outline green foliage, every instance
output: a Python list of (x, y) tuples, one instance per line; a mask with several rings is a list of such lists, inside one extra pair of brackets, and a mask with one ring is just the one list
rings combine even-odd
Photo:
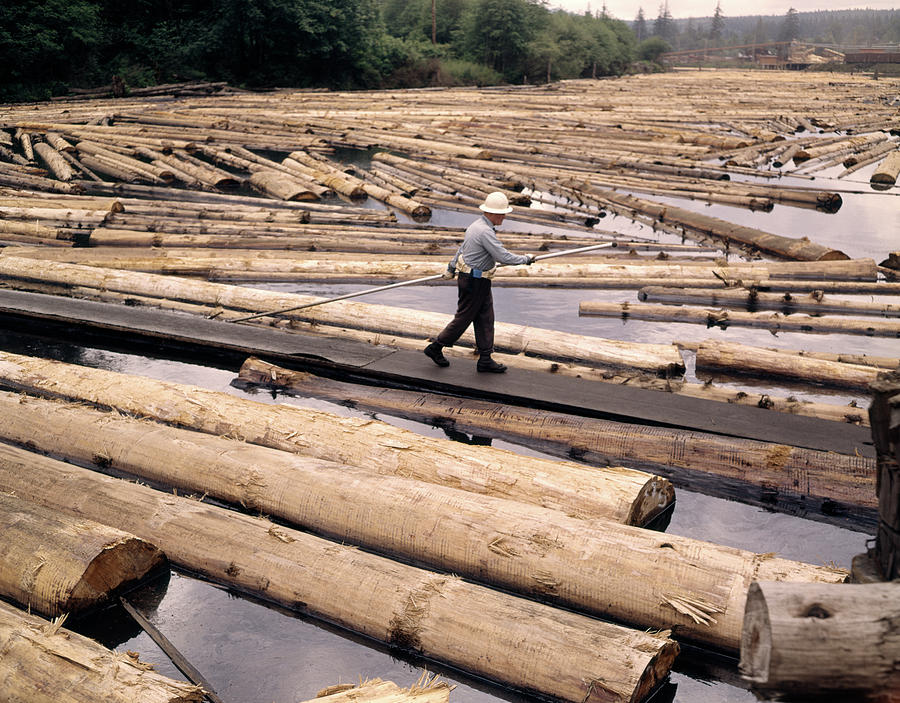
[(654, 36), (640, 43), (637, 47), (636, 54), (638, 59), (642, 61), (654, 62), (658, 62), (659, 56), (664, 53), (672, 50), (671, 46), (661, 38)]
[(497, 71), (510, 81), (520, 82), (524, 74), (528, 45), (537, 33), (540, 18), (546, 15), (546, 10), (531, 0), (474, 0), (462, 17), (463, 57), (482, 63)]

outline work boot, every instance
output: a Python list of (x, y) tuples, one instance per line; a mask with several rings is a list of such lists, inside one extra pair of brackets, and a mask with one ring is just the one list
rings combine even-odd
[(476, 367), (478, 372), (502, 373), (507, 370), (507, 366), (494, 361), (489, 355), (480, 357)]
[(442, 353), (442, 346), (434, 341), (423, 350), (425, 355), (432, 359), (435, 364), (440, 367), (447, 367), (451, 364)]

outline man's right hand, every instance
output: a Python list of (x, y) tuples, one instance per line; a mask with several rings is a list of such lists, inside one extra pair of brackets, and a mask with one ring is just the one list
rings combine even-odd
[(441, 278), (445, 280), (450, 280), (456, 277), (456, 271), (452, 264), (448, 264), (446, 270), (441, 274)]

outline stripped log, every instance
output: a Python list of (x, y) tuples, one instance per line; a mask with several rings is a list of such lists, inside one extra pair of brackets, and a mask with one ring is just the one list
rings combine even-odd
[[(788, 511), (794, 505), (791, 495), (810, 499), (810, 503), (823, 502), (875, 508), (875, 463), (872, 459), (691, 431), (654, 428), (517, 407), (498, 407), (495, 403), (417, 392), (352, 385), (285, 369), (251, 358), (242, 365), (239, 378), (247, 382), (309, 395), (360, 408), (427, 422), (437, 420), (458, 431), (491, 436), (534, 445), (537, 449), (597, 465), (612, 465), (625, 460), (629, 465), (671, 475), (672, 479), (687, 487), (716, 492), (716, 487), (700, 474), (711, 473), (727, 479), (765, 488), (765, 503), (774, 508), (781, 499)], [(726, 497), (750, 501), (757, 498), (749, 492), (735, 496), (729, 491)]]
[[(386, 643), (415, 652), (514, 687), (579, 703), (638, 703), (667, 675), (679, 647), (663, 633), (656, 636), (614, 625), (403, 564), (267, 521), (81, 469), (10, 446), (0, 446), (0, 488), (62, 511), (101, 520), (110, 526), (124, 526), (161, 546), (172, 562), (211, 580), (318, 617)], [(347, 597), (340, 596), (341, 588), (349, 588)]]
[(741, 312), (722, 309), (707, 309), (665, 305), (618, 303), (583, 301), (579, 307), (579, 315), (640, 320), (686, 322), (726, 328), (731, 325), (768, 329), (774, 331), (790, 331), (824, 333), (837, 333), (894, 338), (900, 336), (900, 320), (870, 320), (836, 317), (815, 317), (799, 314), (783, 315), (777, 312), (765, 313)]
[(722, 306), (727, 308), (740, 307), (748, 308), (752, 312), (759, 310), (777, 310), (786, 315), (799, 312), (817, 315), (825, 314), (864, 315), (887, 317), (900, 317), (900, 305), (826, 299), (822, 293), (814, 291), (807, 295), (761, 293), (754, 289), (701, 289), (681, 290), (673, 287), (649, 286), (638, 291), (638, 299), (643, 302), (671, 304), (704, 305)]
[(870, 178), (870, 183), (893, 185), (895, 184), (900, 173), (900, 149), (889, 154), (875, 170)]
[[(0, 594), (46, 616), (54, 616), (97, 608), (121, 590), (134, 585), (149, 574), (165, 565), (166, 559), (157, 547), (127, 533), (84, 519), (76, 520), (13, 496), (0, 493)], [(54, 432), (53, 428), (46, 427), (41, 431)]]
[(303, 183), (286, 174), (273, 170), (261, 169), (252, 173), (249, 179), (250, 186), (259, 192), (285, 200), (291, 201), (304, 200), (315, 200), (319, 197)]
[[(363, 421), (305, 408), (269, 405), (205, 389), (9, 354), (0, 354), (0, 381), (4, 386), (117, 408), (135, 415), (214, 434), (227, 434), (260, 445), (370, 469), (386, 475), (397, 475), (558, 509), (572, 515), (603, 518), (642, 526), (670, 507), (675, 495), (669, 482), (639, 471), (620, 468), (591, 468), (572, 463), (519, 456), (513, 452), (487, 447), (462, 447), (448, 440), (423, 437), (416, 433), (376, 421)], [(342, 440), (352, 432), (352, 444)]]
[[(284, 309), (322, 300), (322, 297), (274, 293), (261, 290), (147, 274), (120, 271), (6, 256), (0, 256), (0, 274), (7, 276), (10, 286), (16, 278), (79, 285), (160, 298), (170, 298), (255, 312)], [(684, 373), (683, 360), (674, 345), (631, 343), (502, 323), (495, 325), (495, 345), (499, 351), (570, 361), (575, 360), (587, 365), (636, 368), (663, 375)], [(374, 326), (394, 334), (411, 335), (421, 340), (440, 331), (451, 320), (449, 315), (378, 305), (342, 301), (287, 314), (290, 318), (331, 325), (370, 329)], [(474, 347), (474, 335), (469, 331), (461, 339), (463, 345)]]
[(75, 174), (67, 161), (53, 147), (46, 143), (41, 142), (35, 145), (35, 151), (41, 159), (53, 173), (56, 178), (62, 181), (68, 181), (72, 179)]
[[(670, 547), (661, 549), (659, 533), (599, 520), (579, 520), (558, 511), (378, 474), (231, 440), (120, 417), (69, 404), (33, 399), (23, 400), (15, 417), (7, 415), (18, 399), (10, 394), (0, 394), (0, 416), (5, 417), (3, 437), (20, 445), (36, 434), (35, 449), (83, 464), (96, 464), (181, 491), (200, 493), (286, 520), (316, 533), (445, 572), (453, 573), (577, 610), (649, 628), (672, 628), (687, 640), (737, 650), (746, 588), (760, 571), (795, 580), (843, 580), (846, 572), (786, 561), (686, 538), (665, 536)], [(667, 602), (675, 582), (684, 599), (709, 603), (717, 615), (699, 623)], [(33, 431), (53, 427), (53, 433)]]
[(197, 703), (206, 700), (200, 688), (184, 682), (175, 681), (153, 672), (152, 667), (139, 661), (136, 656), (124, 655), (108, 650), (92, 640), (71, 631), (61, 629), (62, 619), (51, 624), (0, 601), (0, 687), (0, 699), (14, 703), (94, 703), (100, 700), (110, 703)]
[(681, 208), (663, 205), (635, 197), (589, 186), (580, 186), (583, 193), (603, 203), (608, 203), (619, 208), (624, 212), (637, 212), (650, 215), (663, 221), (705, 236), (716, 237), (750, 246), (762, 251), (789, 259), (809, 261), (823, 261), (848, 259), (847, 255), (842, 252), (811, 242), (807, 239), (795, 239), (773, 234), (760, 230), (733, 224), (721, 219), (697, 213)]
[(880, 369), (835, 361), (821, 360), (727, 342), (705, 341), (699, 345), (697, 352), (697, 369), (724, 370), (733, 373), (784, 378), (833, 387), (866, 391), (879, 374)]
[(838, 585), (761, 582), (752, 584), (748, 592), (741, 646), (740, 671), (760, 695), (836, 696), (843, 700), (895, 703), (900, 700), (900, 671), (897, 666), (900, 656), (900, 587), (896, 584), (842, 584)]

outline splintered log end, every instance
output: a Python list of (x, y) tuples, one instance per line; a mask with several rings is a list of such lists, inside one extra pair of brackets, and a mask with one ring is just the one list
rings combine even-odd
[(652, 476), (641, 489), (634, 501), (626, 523), (628, 524), (645, 528), (653, 523), (658, 523), (663, 516), (670, 514), (674, 507), (675, 499), (674, 487), (670, 481), (658, 476)]
[[(629, 703), (639, 703), (646, 699), (664, 683), (669, 675), (675, 659), (681, 650), (678, 643), (668, 638), (669, 631), (664, 631), (657, 634), (662, 644), (648, 663), (635, 688), (633, 696), (629, 699)], [(591, 696), (584, 699), (588, 701), (606, 701), (608, 698)]]
[(90, 562), (66, 600), (60, 606), (60, 612), (75, 612), (87, 609), (108, 601), (114, 594), (124, 591), (167, 566), (168, 561), (164, 553), (156, 546), (142, 539), (129, 535), (107, 545)]

